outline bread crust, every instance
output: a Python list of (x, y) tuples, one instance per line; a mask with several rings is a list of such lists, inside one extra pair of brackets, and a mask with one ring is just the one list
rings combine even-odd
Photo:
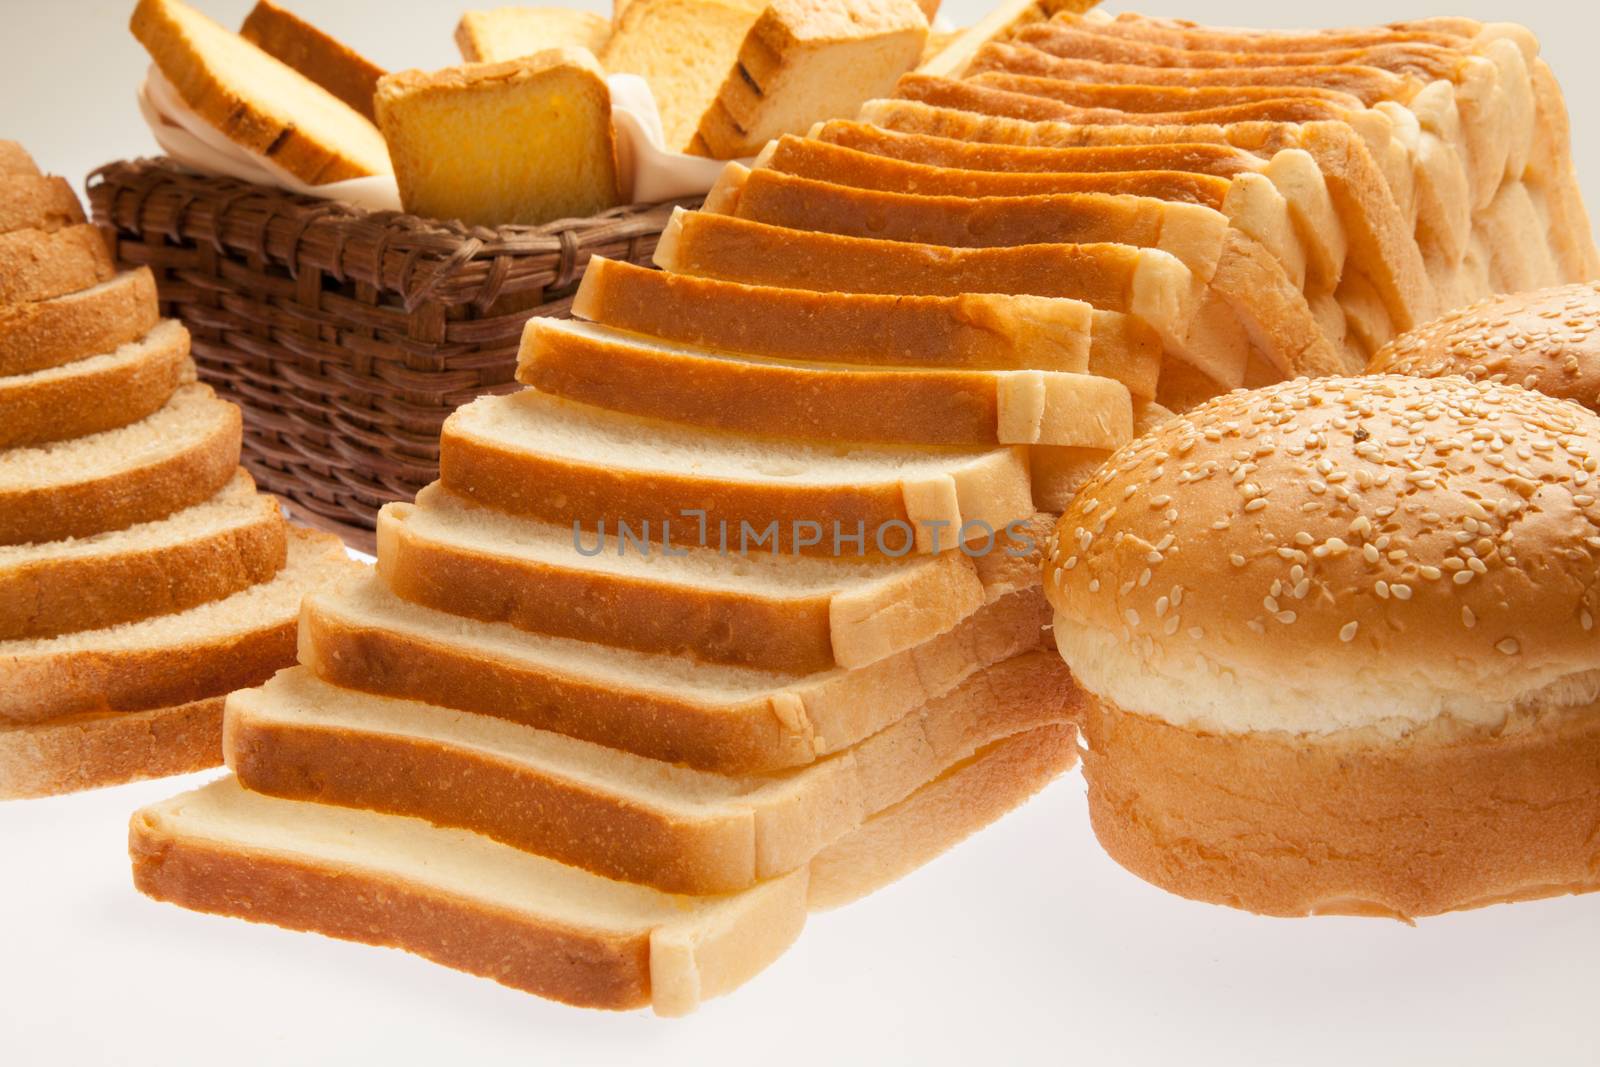
[(39, 169), (29, 153), (17, 142), (9, 140), (0, 140), (0, 174), (39, 175)]
[(21, 229), (0, 235), (0, 306), (46, 300), (91, 287), (112, 277), (115, 269), (104, 241), (97, 229), (90, 225), (70, 225), (55, 230)]
[(58, 366), (98, 353), (109, 352), (147, 333), (160, 321), (154, 277), (148, 267), (138, 267), (97, 287), (72, 293), (52, 299), (0, 306), (0, 377), (21, 375)]
[(1083, 726), (1088, 746), (1084, 759), (1092, 825), (1107, 853), (1138, 876), (1179, 895), (1271, 915), (1354, 914), (1409, 919), (1494, 903), (1593, 890), (1600, 886), (1593, 828), (1600, 820), (1600, 716), (1592, 706), (1561, 713), (1514, 715), (1505, 730), (1472, 729), (1442, 722), (1398, 743), (1355, 733), (1321, 739), (1259, 733), (1224, 735), (1186, 730), (1090, 697)]
[(261, 496), (253, 520), (197, 538), (124, 553), (65, 557), (0, 570), (0, 640), (48, 637), (71, 632), (96, 629), (180, 611), (230, 595), (249, 586), (269, 580), (284, 564), (287, 540), (285, 526), (274, 499)]
[(35, 229), (51, 232), (67, 226), (84, 224), (85, 217), (80, 203), (70, 184), (64, 178), (26, 175), (0, 175), (0, 234), (22, 229)]
[(147, 779), (197, 772), (220, 764), (224, 697), (217, 696), (144, 712), (77, 715), (34, 725), (0, 727), (0, 799), (24, 799), (66, 794)]
[(142, 466), (97, 473), (73, 483), (0, 491), (0, 544), (23, 544), (86, 536), (159, 519), (213, 496), (232, 476), (238, 463), (242, 434), (242, 417), (237, 407), (227, 404), (209, 433), (195, 441), (191, 447)]
[(371, 121), (375, 121), (374, 98), (378, 82), (387, 72), (339, 41), (268, 0), (259, 0), (241, 25), (240, 36), (318, 84)]
[(85, 363), (79, 368), (67, 367), (65, 371), (0, 380), (0, 448), (20, 447), (83, 437), (139, 422), (164, 406), (178, 387), (195, 381), (197, 371), (190, 359), (190, 337), (187, 330), (174, 322), (157, 337), (147, 335), (136, 343), (147, 347), (136, 359), (95, 366)]

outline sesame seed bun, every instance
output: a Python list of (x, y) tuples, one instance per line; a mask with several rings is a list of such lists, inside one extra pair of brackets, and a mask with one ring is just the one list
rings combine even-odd
[(1600, 511), (1593, 477), (1600, 454), (1600, 419), (1574, 404), (1497, 383), (1392, 376), (1294, 381), (1210, 400), (1119, 450), (1064, 513), (1044, 564), (1058, 647), (1089, 697), (1082, 725), (1091, 820), (1106, 851), (1136, 874), (1177, 894), (1276, 915), (1333, 913), (1411, 917), (1502, 901), (1590, 890), (1600, 882), (1593, 828), (1600, 823), (1600, 633)]
[(1368, 369), (1374, 373), (1395, 373), (1420, 377), (1465, 376), (1473, 380), (1517, 384), (1600, 411), (1600, 283), (1588, 282), (1529, 292), (1496, 296), (1452, 312), (1396, 338), (1375, 355)]

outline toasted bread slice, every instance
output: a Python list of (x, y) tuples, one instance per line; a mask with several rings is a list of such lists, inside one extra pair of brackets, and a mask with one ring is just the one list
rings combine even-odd
[(370, 121), (375, 121), (374, 98), (378, 82), (387, 72), (339, 41), (270, 0), (258, 0), (240, 28), (240, 36), (320, 86)]
[(156, 287), (150, 269), (141, 266), (92, 287), (51, 299), (0, 307), (0, 377), (28, 374), (117, 349), (154, 329), (159, 320)]

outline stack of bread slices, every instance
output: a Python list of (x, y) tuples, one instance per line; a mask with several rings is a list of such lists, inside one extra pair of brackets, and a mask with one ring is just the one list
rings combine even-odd
[(0, 798), (46, 795), (209, 767), (219, 762), (222, 697), (239, 686), (256, 684), (293, 659), (294, 625), (302, 592), (349, 566), (337, 539), (286, 529), (275, 501), (257, 494), (250, 477), (239, 468), (240, 414), (196, 381), (186, 329), (159, 317), (154, 280), (146, 268), (115, 274), (107, 248), (63, 178), (44, 176), (20, 145), (0, 141)]

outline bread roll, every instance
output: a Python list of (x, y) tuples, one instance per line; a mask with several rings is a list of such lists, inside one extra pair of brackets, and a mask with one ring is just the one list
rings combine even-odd
[(1290, 382), (1217, 398), (1163, 424), (1115, 455), (1066, 510), (1045, 563), (1058, 648), (1092, 699), (1085, 726), (1091, 819), (1107, 851), (1140, 876), (1182, 895), (1274, 915), (1375, 914), (1407, 918), (1512, 899), (1594, 889), (1600, 877), (1593, 827), (1600, 823), (1600, 582), (1600, 505), (1590, 473), (1600, 455), (1600, 421), (1576, 406), (1496, 383), (1379, 376)]

